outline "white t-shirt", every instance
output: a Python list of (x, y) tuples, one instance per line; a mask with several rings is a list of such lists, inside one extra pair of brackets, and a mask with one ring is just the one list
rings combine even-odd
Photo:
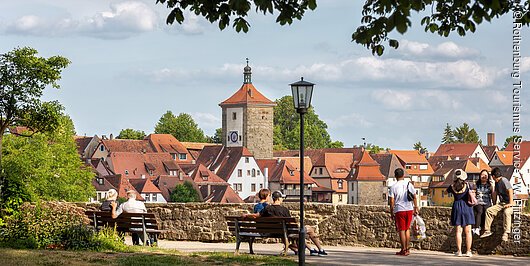
[(122, 212), (131, 213), (147, 213), (146, 208), (143, 202), (135, 200), (136, 199), (129, 199), (128, 201), (120, 205), (116, 211), (116, 215), (119, 216)]
[(415, 194), (415, 190), (412, 184), (409, 185), (409, 181), (399, 180), (390, 188), (389, 197), (394, 199), (394, 207), (393, 212), (395, 213), (403, 211), (408, 211), (413, 210), (413, 202), (407, 200), (407, 192), (406, 194), (407, 186), (409, 191)]

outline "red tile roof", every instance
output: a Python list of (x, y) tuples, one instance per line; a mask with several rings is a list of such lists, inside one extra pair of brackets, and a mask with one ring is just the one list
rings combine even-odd
[(495, 152), (499, 150), (497, 146), (495, 145), (491, 146), (482, 146), (482, 148), (484, 151), (488, 159), (491, 160), (495, 153)]
[(410, 176), (407, 172), (407, 171), (400, 162), (396, 155), (389, 153), (386, 153), (382, 154), (371, 154), (371, 156), (374, 160), (380, 164), (380, 170), (383, 175), (388, 178), (390, 177), (394, 177), (394, 173), (395, 169), (400, 168), (404, 169), (405, 175), (406, 176)]
[(460, 156), (462, 160), (463, 159), (467, 159), (465, 158), (475, 155), (473, 154), (477, 147), (480, 146), (478, 143), (453, 143), (451, 144), (441, 144), (435, 153), (434, 156)]
[(160, 189), (159, 189), (147, 178), (143, 179), (129, 179), (129, 183), (134, 186), (135, 190), (139, 192), (140, 193), (161, 193)]
[[(349, 174), (354, 164), (354, 159), (351, 153), (325, 153), (324, 158), (324, 163), (327, 170), (331, 178), (346, 178)], [(364, 163), (373, 163), (377, 166), (379, 166), (376, 161), (370, 160), (372, 161), (365, 160)], [(361, 156), (361, 162), (358, 163), (363, 162)]]
[[(83, 137), (77, 136), (74, 138), (77, 146), (78, 155), (83, 156), (84, 154), (84, 151), (92, 139), (94, 137)], [(89, 155), (84, 155), (86, 156), (88, 156)]]
[[(92, 184), (96, 190), (97, 191), (107, 191), (111, 189), (113, 189), (118, 190), (104, 177), (96, 177), (92, 180)], [(98, 181), (98, 179), (101, 179), (103, 182), (101, 185)]]
[(198, 184), (199, 186), (202, 185), (209, 184), (222, 185), (220, 184), (228, 185), (228, 183), (224, 180), (211, 171), (203, 165), (201, 164), (197, 164), (196, 167), (190, 175), (194, 182)]
[(126, 178), (120, 175), (114, 175), (112, 176), (107, 176), (105, 177), (116, 189), (118, 193), (118, 197), (121, 198), (127, 198), (127, 191), (132, 190), (136, 191), (136, 199), (139, 200), (144, 200), (143, 198), (129, 181), (128, 178)]
[(206, 186), (201, 186), (201, 190), (205, 195), (210, 189), (210, 195), (205, 198), (205, 202), (226, 203), (245, 203), (234, 190), (228, 185), (211, 185), (210, 187)]
[[(299, 169), (291, 164), (287, 160), (269, 159), (259, 159), (257, 161), (258, 165), (263, 172), (265, 168), (269, 168), (269, 176), (268, 178), (269, 182), (277, 182), (281, 184), (300, 184), (300, 173)], [(304, 171), (304, 184), (318, 184), (315, 180)]]
[[(514, 164), (516, 160), (516, 159), (520, 159), (520, 167), (523, 167), (528, 159), (530, 158), (530, 141), (522, 141), (519, 145), (520, 147), (519, 152), (515, 152), (514, 149), (514, 143), (512, 142), (507, 146), (506, 151), (514, 151)], [(516, 157), (518, 156), (519, 158)]]
[[(300, 157), (281, 157), (280, 159), (284, 160), (288, 162), (299, 170), (300, 166)], [(305, 156), (304, 159), (304, 172), (308, 173), (311, 171), (312, 167), (312, 163), (311, 159), (307, 156)]]
[[(320, 166), (325, 167), (325, 153), (349, 153), (354, 159), (354, 161), (359, 161), (362, 154), (362, 148), (323, 148), (325, 149), (306, 150), (303, 155), (310, 157), (312, 162), (313, 166)], [(299, 150), (290, 150), (286, 151), (278, 151), (274, 152), (274, 157), (299, 157)]]
[(418, 150), (390, 150), (389, 153), (395, 154), (398, 158), (406, 164), (421, 164), (428, 163), (425, 154), (421, 154)]
[(242, 157), (253, 157), (246, 147), (236, 147), (214, 146), (205, 146), (199, 157), (196, 161), (197, 164), (203, 164), (208, 168), (216, 173), (221, 178), (226, 181), (230, 178), (238, 163)]
[(504, 166), (513, 165), (513, 151), (497, 151), (496, 154), (499, 160)]
[(358, 164), (355, 165), (355, 170), (352, 175), (350, 179), (354, 181), (385, 181), (386, 177), (380, 172), (379, 165), (370, 155), (367, 151), (364, 151), (362, 155), (361, 159)]
[[(149, 134), (146, 138), (152, 146), (156, 152), (166, 152), (171, 153), (188, 154), (188, 151), (185, 146), (172, 135), (170, 134)], [(192, 161), (189, 155), (187, 161)]]
[(261, 104), (273, 106), (277, 104), (267, 98), (262, 94), (250, 83), (245, 83), (237, 92), (227, 99), (219, 104), (221, 106), (233, 105), (256, 104)]
[[(176, 170), (177, 172), (182, 171), (174, 161), (169, 153), (147, 153), (125, 152), (112, 152), (108, 158), (109, 162), (114, 173), (121, 174), (129, 178), (141, 178), (142, 176), (149, 177), (153, 179), (160, 175), (165, 175), (169, 174), (168, 170)], [(154, 168), (151, 175), (146, 168)], [(165, 165), (169, 166), (173, 169), (167, 169)]]
[(134, 152), (138, 153), (147, 152), (154, 152), (154, 150), (150, 144), (147, 140), (140, 140), (120, 139), (115, 139), (111, 140), (100, 140), (109, 152)]

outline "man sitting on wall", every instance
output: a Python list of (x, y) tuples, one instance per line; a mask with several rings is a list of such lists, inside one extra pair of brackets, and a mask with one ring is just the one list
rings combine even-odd
[[(127, 196), (128, 200), (124, 203), (119, 206), (116, 211), (117, 202), (111, 202), (112, 212), (112, 218), (117, 218), (120, 214), (124, 212), (129, 213), (146, 213), (147, 211), (145, 206), (143, 202), (135, 200), (137, 195), (135, 190), (127, 190)], [(144, 244), (145, 240), (143, 234), (132, 233), (132, 239), (133, 245), (139, 245), (139, 240), (140, 238)]]
[[(511, 222), (513, 211), (512, 206), (514, 205), (513, 188), (509, 180), (502, 176), (500, 169), (496, 167), (492, 171), (491, 175), (495, 181), (495, 188), (492, 194), (492, 200), (494, 205), (490, 207), (486, 210), (485, 231), (481, 236), (481, 239), (492, 235), (491, 228), (492, 223), (495, 217), (501, 210), (504, 214), (504, 232), (502, 238), (503, 241), (508, 241), (511, 228)], [(497, 194), (499, 197), (499, 202), (497, 199)]]

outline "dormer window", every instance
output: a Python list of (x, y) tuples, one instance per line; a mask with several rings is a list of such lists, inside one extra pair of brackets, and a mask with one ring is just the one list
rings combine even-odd
[(177, 159), (177, 154), (175, 153), (171, 153), (172, 159), (175, 160)]
[(338, 180), (337, 182), (339, 190), (340, 189), (344, 188), (343, 187), (343, 180)]
[(187, 154), (179, 154), (179, 160), (186, 160), (187, 158)]
[(249, 163), (249, 157), (245, 157), (245, 163)]
[(128, 170), (125, 170), (125, 174), (126, 176), (130, 173), (129, 172)]
[(98, 178), (97, 181), (99, 185), (103, 185), (104, 181), (103, 178)]
[(289, 170), (289, 174), (292, 176), (294, 176), (294, 171), (293, 170)]
[(100, 151), (104, 151), (105, 149), (105, 148), (102, 144), (100, 147)]

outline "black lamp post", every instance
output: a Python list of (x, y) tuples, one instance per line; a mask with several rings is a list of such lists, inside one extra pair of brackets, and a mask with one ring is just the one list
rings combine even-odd
[(314, 84), (303, 80), (303, 76), (300, 81), (290, 84), (295, 108), (300, 115), (300, 222), (299, 243), (298, 247), (299, 265), (305, 265), (305, 240), (306, 230), (304, 224), (304, 115), (310, 106)]

